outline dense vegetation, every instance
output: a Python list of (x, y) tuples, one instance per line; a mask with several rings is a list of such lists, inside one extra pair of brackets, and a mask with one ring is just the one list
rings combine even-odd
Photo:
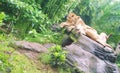
[[(80, 15), (87, 25), (89, 25), (94, 28), (100, 33), (101, 32), (106, 32), (108, 35), (111, 34), (113, 35), (109, 38), (108, 43), (115, 47), (116, 45), (120, 40), (120, 20), (119, 22), (120, 16), (120, 1), (118, 0), (0, 0), (0, 44), (7, 41), (6, 37), (10, 37), (8, 36), (3, 36), (6, 35), (11, 35), (18, 39), (36, 42), (43, 43), (55, 43), (61, 45), (62, 38), (64, 37), (64, 30), (62, 30), (59, 28), (56, 29), (58, 30), (52, 31), (52, 29), (51, 29), (53, 25), (57, 25), (56, 26), (63, 21), (65, 21), (66, 17), (69, 12), (73, 12), (77, 14), (78, 15)], [(3, 71), (9, 70), (9, 68), (15, 67), (8, 61), (10, 56), (6, 54), (4, 58), (3, 55), (5, 53), (0, 53), (0, 72)], [(4, 48), (5, 47), (0, 45), (0, 51), (4, 49), (5, 50)], [(9, 48), (8, 45), (9, 40), (7, 43), (3, 43), (6, 44), (7, 44), (6, 47)]]

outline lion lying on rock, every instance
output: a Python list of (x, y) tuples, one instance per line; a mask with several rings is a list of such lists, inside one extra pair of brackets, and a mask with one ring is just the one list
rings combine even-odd
[(77, 15), (73, 13), (69, 13), (67, 17), (67, 18), (66, 22), (62, 22), (60, 25), (60, 27), (62, 27), (63, 29), (63, 27), (67, 28), (68, 31), (76, 30), (77, 33), (83, 34), (89, 37), (95, 41), (103, 45), (103, 46), (107, 46), (112, 47), (110, 45), (106, 43), (107, 40), (109, 36), (105, 35), (107, 34), (103, 32), (101, 33), (99, 34), (101, 35), (98, 34), (96, 30), (89, 26), (85, 24), (83, 20), (82, 20), (80, 16), (77, 16)]

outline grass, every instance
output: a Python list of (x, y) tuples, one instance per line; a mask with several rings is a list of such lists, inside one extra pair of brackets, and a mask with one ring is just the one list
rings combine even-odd
[(120, 68), (120, 53), (117, 58), (116, 62), (119, 68)]
[(35, 65), (31, 62), (30, 62), (28, 58), (27, 58), (23, 55), (18, 52), (14, 49), (9, 46), (9, 44), (11, 41), (11, 37), (4, 35), (0, 35), (0, 42), (1, 40), (0, 45), (1, 43), (0, 48), (0, 53), (1, 51), (0, 55), (0, 59), (1, 63), (0, 66), (1, 64), (0, 69), (0, 73), (40, 73), (39, 70), (36, 69)]
[(33, 42), (37, 42), (43, 44), (48, 43), (52, 43), (59, 44), (60, 45), (62, 41), (63, 35), (62, 31), (61, 33), (50, 31), (52, 30), (45, 31), (47, 32), (37, 33), (36, 30), (35, 31), (34, 29), (30, 31), (28, 35), (27, 34), (24, 40), (30, 41)]
[[(29, 59), (24, 55), (18, 52), (18, 51), (8, 45), (12, 42), (13, 43), (15, 38), (14, 37), (10, 35), (6, 35), (0, 34), (0, 45), (1, 43), (0, 48), (0, 73), (55, 73), (55, 71), (53, 71), (48, 65), (48, 70), (45, 70), (41, 68), (43, 67), (41, 66), (45, 66), (41, 63), (37, 64), (33, 61), (30, 59)], [(38, 69), (38, 66), (39, 64), (39, 68), (40, 68), (42, 69), (40, 69)]]

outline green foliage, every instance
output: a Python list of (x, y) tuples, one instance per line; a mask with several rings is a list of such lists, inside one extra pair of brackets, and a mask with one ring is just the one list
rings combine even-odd
[(51, 58), (50, 54), (49, 54), (44, 53), (40, 54), (40, 61), (45, 64), (49, 64), (51, 59)]
[(92, 16), (91, 17), (92, 11), (91, 12), (90, 2), (92, 1), (88, 0), (77, 0), (76, 3), (77, 1), (76, 6), (73, 11), (75, 13), (81, 17), (87, 25), (90, 25)]
[(10, 62), (13, 66), (12, 71), (11, 69), (11, 73), (41, 73), (46, 71), (43, 70), (39, 70), (35, 67), (37, 67), (34, 62), (29, 59), (25, 56), (16, 51), (14, 51), (11, 56), (11, 61)]
[[(12, 67), (12, 63), (11, 65), (9, 61), (10, 55), (8, 54), (4, 55), (6, 54), (3, 52), (1, 52), (0, 55), (0, 73), (3, 72), (10, 72)], [(4, 48), (5, 47), (1, 47), (0, 45), (0, 48)]]
[[(11, 55), (10, 54), (13, 50), (9, 47), (8, 46), (10, 40), (5, 38), (8, 36), (4, 35), (0, 35), (0, 45), (1, 43), (0, 48), (0, 73), (6, 73), (7, 71), (7, 73), (11, 72), (13, 66), (10, 62), (10, 59)], [(6, 40), (6, 41), (5, 42), (5, 40)], [(9, 42), (6, 42), (7, 41)]]
[[(63, 50), (62, 51), (62, 47), (58, 45), (54, 46), (53, 45), (50, 49), (49, 47), (49, 53), (41, 55), (41, 61), (45, 63), (47, 63), (54, 67), (60, 67), (64, 65), (66, 61), (66, 56), (67, 52)], [(43, 55), (44, 55), (44, 56), (43, 57)]]
[(117, 57), (117, 61), (116, 62), (119, 68), (120, 68), (120, 53)]
[[(92, 2), (94, 3), (92, 4), (91, 5), (91, 6), (94, 12), (92, 14), (93, 18), (92, 19), (92, 23), (93, 27), (95, 25), (97, 25), (98, 28), (102, 30), (98, 30), (101, 31), (103, 30), (104, 32), (104, 30), (108, 32), (106, 33), (111, 33), (111, 30), (115, 32), (116, 30), (117, 32), (118, 28), (115, 28), (119, 26), (118, 24), (120, 23), (119, 20), (120, 16), (119, 18), (120, 14), (119, 11), (120, 13), (120, 9), (118, 9), (120, 6), (119, 4), (120, 2), (115, 2), (111, 0), (112, 1), (108, 0), (105, 1), (103, 0), (99, 1)], [(97, 5), (99, 6), (96, 6)]]
[(4, 17), (5, 19), (5, 15), (4, 12), (1, 12), (0, 15), (0, 26), (2, 25), (1, 22), (2, 24)]
[(17, 29), (18, 30), (17, 33), (22, 33), (22, 35), (25, 35), (25, 33), (34, 28), (35, 29), (37, 29), (37, 31), (45, 31), (45, 29), (44, 29), (46, 25), (44, 24), (49, 24), (49, 22), (46, 15), (41, 12), (43, 11), (39, 10), (39, 8), (35, 5), (31, 5), (26, 2), (25, 2), (18, 0), (3, 0), (0, 2), (2, 2), (0, 11), (2, 11), (6, 12), (6, 13), (8, 17), (5, 22), (10, 24), (14, 25), (14, 29)]
[(1, 28), (1, 27), (3, 24), (3, 20), (5, 17), (5, 16), (4, 12), (0, 12), (0, 28), (0, 33), (4, 31), (5, 33), (5, 30)]
[(45, 0), (41, 0), (43, 1), (40, 3), (44, 3), (44, 5), (42, 5), (43, 11), (44, 13), (48, 15), (48, 16), (51, 20), (52, 23), (59, 23), (57, 22), (61, 21), (61, 19), (65, 17), (66, 13), (67, 15), (69, 10), (70, 11), (71, 10), (72, 11), (75, 6), (76, 1), (74, 0), (46, 0), (46, 4), (44, 1)]
[(57, 46), (54, 46), (51, 48), (50, 49), (51, 54), (50, 52), (51, 58), (51, 65), (54, 66), (60, 66), (65, 64), (66, 58), (66, 54), (67, 52), (62, 50), (62, 49), (59, 45), (55, 45)]
[(119, 32), (120, 32), (119, 28), (120, 30), (120, 24), (119, 26), (120, 22), (119, 19), (120, 19), (119, 15), (120, 17), (120, 3), (119, 5), (120, 1), (106, 0), (100, 0), (102, 1), (96, 0), (91, 0), (92, 4), (90, 4), (92, 11), (92, 16), (91, 23), (89, 24), (93, 25), (91, 26), (98, 30), (98, 32), (106, 32), (108, 34), (112, 34), (112, 35), (109, 40), (110, 45), (113, 41), (116, 45), (120, 39), (119, 34), (120, 36)]
[(50, 30), (47, 31), (42, 33), (37, 33), (35, 29), (34, 29), (30, 31), (29, 32), (27, 36), (26, 36), (25, 40), (33, 42), (38, 42), (42, 44), (47, 43), (55, 43), (60, 45), (62, 43), (63, 33), (53, 32)]

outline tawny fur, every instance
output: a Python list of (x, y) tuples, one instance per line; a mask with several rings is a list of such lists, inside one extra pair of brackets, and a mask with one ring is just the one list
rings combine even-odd
[(63, 27), (61, 28), (65, 27), (68, 28), (66, 29), (70, 31), (75, 28), (75, 25), (76, 23), (79, 18), (78, 16), (73, 13), (69, 13), (67, 17), (67, 18), (66, 22), (62, 22), (60, 25), (60, 27)]
[(61, 28), (66, 27), (68, 31), (71, 31), (73, 29), (78, 30), (76, 31), (87, 36), (99, 43), (105, 46), (109, 46), (106, 42), (108, 38), (107, 34), (106, 36), (106, 33), (103, 32), (99, 35), (96, 30), (89, 26), (85, 24), (83, 20), (82, 20), (80, 16), (77, 16), (77, 15), (73, 13), (69, 13), (67, 17), (67, 21), (60, 24), (60, 27), (63, 27)]

